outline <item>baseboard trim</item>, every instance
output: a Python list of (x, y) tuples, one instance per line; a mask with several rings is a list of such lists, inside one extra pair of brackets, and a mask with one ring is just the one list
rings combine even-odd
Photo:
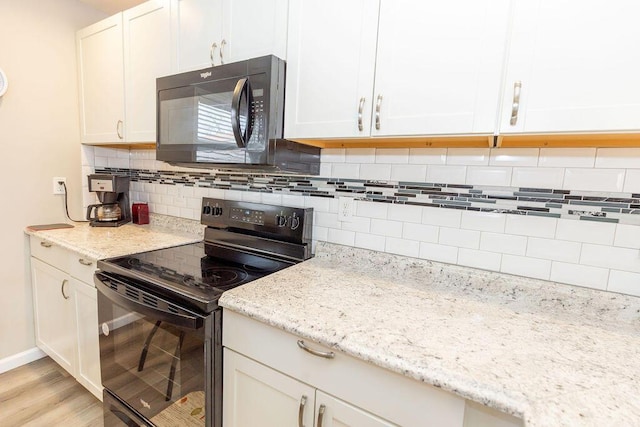
[(37, 347), (33, 348), (2, 359), (0, 359), (0, 374), (1, 374), (15, 368), (29, 363), (33, 361), (37, 360), (46, 356), (46, 354), (42, 350)]

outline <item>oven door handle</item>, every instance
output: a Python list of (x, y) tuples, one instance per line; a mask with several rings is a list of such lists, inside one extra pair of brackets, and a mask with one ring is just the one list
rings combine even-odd
[[(196, 315), (191, 315), (187, 314), (181, 309), (182, 313), (175, 313), (163, 310), (157, 307), (151, 306), (137, 300), (121, 294), (113, 290), (96, 274), (94, 280), (98, 292), (114, 303), (124, 308), (138, 313), (153, 319), (166, 322), (173, 325), (195, 330), (200, 329), (203, 324), (203, 318)], [(161, 298), (153, 296), (157, 300), (169, 303)], [(145, 292), (140, 290), (138, 292)]]
[[(237, 83), (233, 92), (231, 108), (231, 122), (233, 131), (237, 146), (240, 148), (245, 148), (251, 136), (253, 129), (252, 104), (253, 98), (249, 78), (241, 78)], [(244, 132), (242, 132), (240, 120), (241, 116), (240, 108), (244, 92), (247, 106), (246, 123)]]

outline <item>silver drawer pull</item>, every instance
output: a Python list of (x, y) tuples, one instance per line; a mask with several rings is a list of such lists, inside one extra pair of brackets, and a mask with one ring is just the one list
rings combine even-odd
[(376, 130), (380, 130), (381, 124), (380, 113), (381, 109), (382, 95), (378, 95), (376, 103), (375, 112), (375, 128)]
[(123, 125), (123, 121), (118, 119), (116, 129), (117, 135), (119, 139), (123, 139), (122, 129)]
[(303, 395), (301, 398), (299, 407), (298, 422), (298, 427), (304, 427), (303, 419), (304, 415), (305, 406), (307, 401), (307, 396)]
[(52, 244), (48, 242), (42, 241), (41, 240), (40, 245), (43, 247), (48, 248), (52, 247)]
[(221, 42), (219, 54), (220, 58), (220, 63), (223, 64), (224, 64), (224, 62), (223, 51), (226, 44), (227, 43), (225, 39), (224, 38)]
[(313, 355), (329, 359), (333, 359), (335, 357), (335, 353), (333, 352), (323, 352), (312, 349), (306, 346), (303, 340), (297, 340), (297, 345), (302, 349)]
[(358, 111), (358, 129), (360, 132), (363, 131), (363, 110), (365, 101), (365, 97), (361, 97), (359, 102)]
[(318, 418), (317, 423), (317, 427), (321, 427), (323, 426), (324, 416), (326, 408), (327, 407), (323, 404), (321, 404), (319, 408)]
[(79, 257), (78, 262), (81, 264), (86, 266), (90, 266), (94, 263), (93, 262), (85, 260), (86, 259), (80, 258)]
[(214, 61), (214, 54), (215, 50), (217, 47), (217, 43), (213, 42), (210, 49), (210, 56), (211, 66), (215, 66)]
[(521, 89), (522, 85), (521, 81), (516, 81), (514, 84), (513, 100), (512, 107), (512, 112), (510, 120), (510, 125), (515, 126), (517, 122), (520, 104)]
[(67, 300), (69, 299), (69, 296), (65, 294), (65, 286), (68, 282), (67, 278), (66, 280), (65, 278), (62, 282), (61, 288), (61, 292), (64, 299)]

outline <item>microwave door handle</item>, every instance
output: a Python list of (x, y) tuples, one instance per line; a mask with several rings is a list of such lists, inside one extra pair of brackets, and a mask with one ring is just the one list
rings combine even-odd
[[(237, 83), (233, 93), (231, 109), (231, 121), (233, 131), (237, 146), (240, 148), (245, 148), (251, 136), (253, 128), (252, 106), (252, 92), (248, 78), (242, 78)], [(246, 120), (247, 120), (245, 131), (242, 133), (240, 119), (241, 118), (240, 105), (243, 98), (243, 94), (246, 94), (247, 110)]]

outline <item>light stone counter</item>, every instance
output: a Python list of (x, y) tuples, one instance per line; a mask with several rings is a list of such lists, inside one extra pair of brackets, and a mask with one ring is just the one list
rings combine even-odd
[(84, 256), (95, 260), (181, 245), (201, 241), (203, 228), (198, 222), (158, 215), (153, 215), (151, 219), (151, 224), (142, 225), (126, 224), (119, 227), (92, 227), (85, 223), (75, 223), (73, 228), (33, 231), (27, 228), (24, 233), (38, 237), (65, 248), (79, 253)]
[(224, 307), (388, 369), (522, 418), (527, 426), (640, 426), (640, 298), (582, 288), (323, 243), (318, 243), (315, 258), (224, 293), (219, 303)]

